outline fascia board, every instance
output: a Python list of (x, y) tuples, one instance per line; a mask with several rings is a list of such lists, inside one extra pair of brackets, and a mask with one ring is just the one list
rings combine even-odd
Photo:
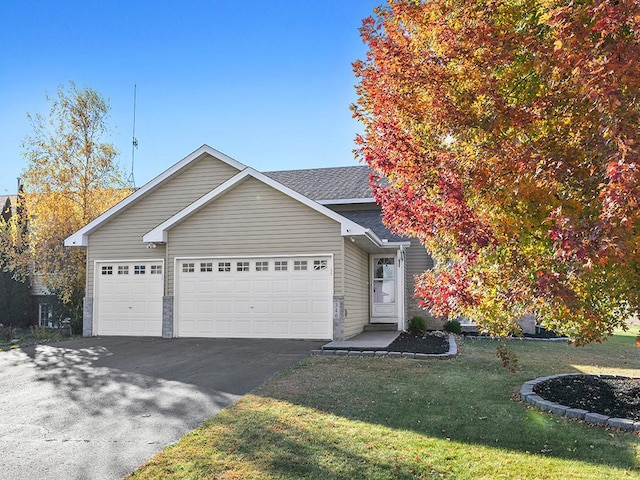
[(357, 204), (364, 204), (371, 203), (375, 204), (376, 202), (375, 198), (371, 197), (372, 198), (359, 198), (337, 199), (330, 199), (318, 200), (317, 203), (324, 205)]
[(381, 248), (397, 249), (402, 246), (406, 247), (410, 246), (411, 242), (410, 241), (390, 242), (384, 241), (377, 236), (371, 229), (366, 229), (365, 236), (375, 245)]
[(64, 245), (68, 247), (84, 247), (88, 246), (88, 235), (111, 218), (114, 215), (126, 208), (167, 179), (205, 153), (239, 170), (248, 168), (241, 163), (205, 144), (159, 175), (88, 224), (64, 240)]

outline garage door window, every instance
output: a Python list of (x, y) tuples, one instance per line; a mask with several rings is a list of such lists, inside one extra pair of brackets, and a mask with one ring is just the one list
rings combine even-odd
[(182, 272), (185, 273), (193, 273), (194, 271), (194, 267), (195, 267), (194, 263), (184, 263), (182, 267)]
[(129, 273), (129, 268), (130, 267), (121, 265), (119, 266), (118, 267), (118, 275), (128, 275)]
[(203, 263), (200, 263), (200, 272), (213, 272), (213, 263), (211, 262), (207, 262)]
[(279, 271), (287, 271), (288, 269), (288, 262), (286, 261), (275, 261), (275, 263), (274, 270)]
[(144, 275), (146, 272), (146, 266), (144, 265), (135, 265), (134, 268), (134, 275)]
[(256, 264), (256, 271), (268, 271), (269, 262), (267, 261), (257, 261)]
[(102, 266), (101, 270), (101, 274), (104, 275), (112, 275), (113, 273), (113, 267), (111, 266)]
[(240, 272), (249, 272), (250, 270), (250, 266), (249, 262), (243, 262), (237, 262), (236, 267), (237, 271)]
[(307, 269), (307, 261), (305, 260), (295, 260), (294, 263), (294, 271), (306, 271)]
[(152, 265), (151, 268), (150, 272), (153, 276), (155, 274), (159, 275), (162, 274), (162, 266), (160, 265)]
[(317, 271), (322, 270), (326, 270), (327, 268), (327, 260), (314, 260), (314, 270)]

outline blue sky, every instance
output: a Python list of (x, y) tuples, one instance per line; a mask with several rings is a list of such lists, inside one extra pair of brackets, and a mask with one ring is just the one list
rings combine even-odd
[(347, 107), (356, 99), (351, 63), (366, 53), (358, 32), (361, 22), (382, 0), (266, 0), (101, 1), (73, 0), (39, 1), (3, 0), (0, 13), (0, 194), (15, 193), (16, 179), (25, 165), (21, 142), (32, 130), (25, 113), (49, 114), (44, 93), (55, 94), (58, 86), (72, 80), (80, 87), (90, 86), (110, 101), (111, 142), (119, 149), (121, 166), (130, 171), (133, 115), (133, 88), (137, 84), (136, 136), (140, 145), (135, 154), (135, 179), (138, 187), (205, 143), (245, 164), (262, 171), (357, 164), (352, 152), (359, 127)]

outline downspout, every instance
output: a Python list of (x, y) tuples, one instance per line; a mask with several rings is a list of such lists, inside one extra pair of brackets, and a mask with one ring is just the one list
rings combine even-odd
[(406, 330), (405, 310), (406, 298), (405, 279), (406, 251), (404, 246), (400, 245), (397, 253), (398, 271), (398, 295), (400, 302), (398, 302), (398, 330), (402, 331)]

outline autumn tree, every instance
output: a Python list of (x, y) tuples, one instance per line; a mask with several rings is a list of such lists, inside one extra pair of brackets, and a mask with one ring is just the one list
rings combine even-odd
[[(109, 104), (92, 88), (78, 89), (72, 81), (66, 86), (59, 86), (56, 98), (46, 97), (50, 104), (50, 111), (47, 117), (38, 114), (28, 115), (34, 132), (24, 139), (23, 152), (27, 165), (23, 173), (26, 231), (23, 248), (14, 249), (15, 254), (9, 260), (10, 269), (25, 276), (31, 276), (40, 281), (68, 307), (74, 316), (80, 318), (85, 276), (85, 252), (80, 249), (66, 249), (63, 244), (64, 239), (95, 218), (131, 192), (116, 158), (117, 150), (106, 140), (109, 133), (108, 122)], [(13, 243), (20, 242), (19, 235), (13, 234)]]
[(631, 0), (574, 2), (549, 0), (443, 1), (391, 0), (362, 23), (361, 35), (368, 48), (366, 59), (354, 63), (359, 99), (352, 109), (365, 128), (358, 141), (357, 155), (374, 169), (372, 183), (387, 224), (397, 232), (418, 237), (436, 260), (436, 268), (419, 276), (415, 292), (425, 307), (441, 317), (468, 317), (493, 334), (504, 335), (518, 330), (516, 319), (532, 313), (544, 327), (569, 335), (579, 344), (600, 340), (624, 325), (626, 317), (640, 308), (640, 166), (638, 136), (640, 121), (640, 3)]

